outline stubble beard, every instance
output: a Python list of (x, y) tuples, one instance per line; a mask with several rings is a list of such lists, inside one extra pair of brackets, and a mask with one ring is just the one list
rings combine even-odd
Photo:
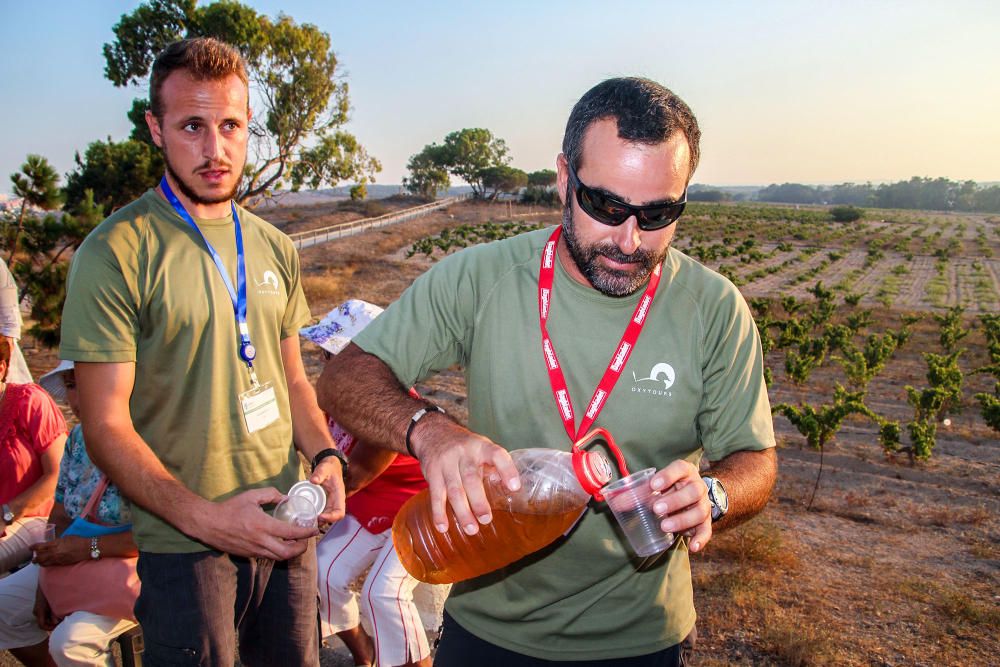
[[(171, 175), (178, 188), (191, 203), (198, 205), (212, 205), (234, 200), (239, 188), (241, 178), (237, 178), (233, 185), (232, 189), (227, 194), (208, 197), (203, 196), (197, 193), (193, 187), (175, 170), (171, 162), (166, 143), (164, 141), (161, 148), (167, 172)], [(210, 167), (210, 163), (207, 162), (197, 169), (204, 169)], [(243, 166), (241, 165), (238, 173), (242, 173)]]
[[(625, 297), (635, 293), (645, 285), (655, 267), (665, 259), (669, 245), (660, 253), (640, 248), (630, 255), (625, 254), (615, 244), (610, 242), (586, 246), (576, 237), (571, 205), (568, 201), (563, 212), (563, 236), (571, 256), (578, 269), (598, 292), (610, 297)], [(641, 270), (630, 272), (613, 269), (601, 264), (597, 259), (602, 256), (617, 262), (638, 264)]]

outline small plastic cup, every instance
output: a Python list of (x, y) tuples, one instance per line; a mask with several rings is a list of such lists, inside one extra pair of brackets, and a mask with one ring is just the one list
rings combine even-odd
[(660, 527), (660, 519), (653, 511), (652, 506), (659, 492), (654, 492), (650, 486), (650, 481), (655, 472), (655, 468), (647, 468), (615, 481), (604, 487), (601, 491), (633, 550), (640, 557), (652, 556), (669, 548), (674, 543), (674, 535), (663, 531)]
[(56, 524), (51, 523), (47, 523), (44, 529), (42, 542), (50, 542), (56, 539)]
[(300, 527), (317, 527), (318, 523), (317, 519), (318, 513), (313, 503), (301, 496), (293, 495), (282, 500), (274, 507), (273, 516), (278, 519)]

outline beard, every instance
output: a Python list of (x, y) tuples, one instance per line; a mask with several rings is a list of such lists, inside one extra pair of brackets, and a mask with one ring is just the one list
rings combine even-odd
[[(669, 245), (660, 252), (640, 248), (630, 255), (626, 255), (612, 242), (601, 243), (588, 246), (583, 244), (576, 235), (571, 205), (568, 201), (563, 212), (563, 235), (572, 258), (577, 267), (595, 289), (606, 296), (623, 297), (633, 294), (645, 285), (654, 268), (665, 259)], [(616, 262), (635, 264), (639, 268), (635, 271), (624, 271), (610, 268), (597, 261), (602, 255)]]
[[(179, 189), (191, 203), (198, 205), (211, 205), (230, 201), (234, 199), (240, 184), (241, 178), (237, 178), (230, 192), (219, 195), (209, 196), (203, 196), (196, 192), (193, 186), (184, 179), (172, 165), (166, 143), (164, 141), (161, 148), (166, 166), (166, 169)], [(199, 166), (197, 170), (206, 169), (212, 166), (211, 162), (206, 161), (203, 165)], [(241, 166), (239, 173), (243, 172)]]

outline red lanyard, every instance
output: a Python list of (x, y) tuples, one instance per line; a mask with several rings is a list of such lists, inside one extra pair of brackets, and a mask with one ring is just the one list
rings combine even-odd
[(647, 287), (634, 312), (600, 382), (594, 391), (578, 430), (574, 430), (575, 416), (567, 385), (551, 339), (547, 331), (547, 324), (553, 288), (556, 246), (562, 230), (561, 226), (555, 229), (545, 246), (542, 257), (539, 275), (539, 293), (538, 297), (542, 340), (542, 349), (556, 403), (571, 441), (576, 442), (593, 424), (613, 389), (640, 335), (653, 300), (661, 276), (662, 264), (657, 265), (650, 277)]

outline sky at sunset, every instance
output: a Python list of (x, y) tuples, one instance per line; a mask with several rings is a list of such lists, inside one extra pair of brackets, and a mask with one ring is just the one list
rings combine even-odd
[[(694, 182), (718, 185), (764, 185), (783, 182), (822, 183), (895, 181), (917, 176), (1000, 182), (1000, 2), (619, 2), (372, 2), (269, 0), (245, 2), (272, 18), (280, 12), (328, 32), (350, 89), (351, 119), (347, 127), (384, 166), (377, 183), (400, 183), (409, 157), (454, 130), (484, 126), (507, 141), (514, 166), (530, 171), (553, 167), (568, 112), (580, 95), (601, 79), (622, 75), (642, 75), (659, 81), (684, 98), (697, 115), (703, 131), (702, 162)], [(99, 2), (0, 0), (0, 77), (5, 89), (0, 114), (0, 192), (11, 192), (9, 177), (31, 152), (46, 156), (62, 175), (73, 168), (73, 155), (97, 139), (126, 139), (131, 127), (125, 115), (133, 98), (146, 96), (145, 86), (119, 90), (104, 78), (101, 45), (113, 39), (112, 26), (139, 2), (103, 0)]]

